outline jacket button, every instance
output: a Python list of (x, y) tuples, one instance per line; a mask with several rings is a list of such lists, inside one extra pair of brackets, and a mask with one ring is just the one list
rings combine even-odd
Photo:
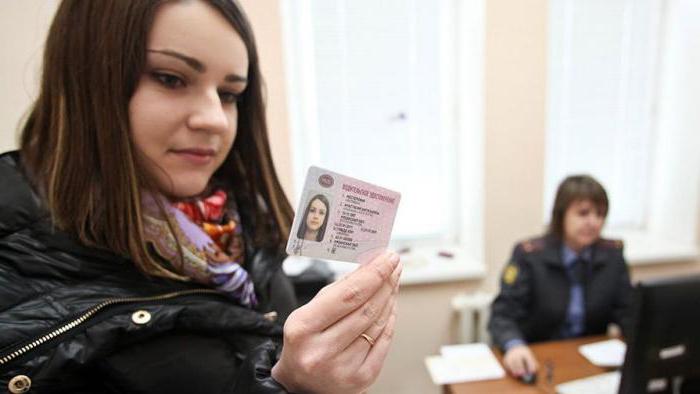
[(139, 311), (134, 312), (131, 317), (133, 323), (140, 325), (142, 325), (148, 323), (151, 319), (151, 315), (148, 311), (144, 310), (137, 310)]
[(28, 392), (31, 386), (31, 380), (28, 376), (24, 375), (17, 375), (10, 380), (8, 386), (9, 392), (13, 394), (17, 394), (24, 393)]

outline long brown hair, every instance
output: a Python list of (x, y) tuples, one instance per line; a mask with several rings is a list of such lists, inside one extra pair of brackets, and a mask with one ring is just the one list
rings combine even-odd
[(554, 204), (552, 210), (551, 221), (549, 225), (548, 233), (563, 239), (564, 233), (564, 219), (566, 211), (573, 202), (581, 200), (590, 200), (603, 217), (607, 216), (609, 205), (607, 194), (603, 186), (595, 179), (588, 175), (572, 175), (563, 180), (558, 187)]
[[(170, 277), (180, 277), (150, 256), (145, 245), (141, 212), (141, 189), (152, 184), (145, 170), (139, 165), (131, 138), (128, 106), (145, 66), (147, 40), (157, 8), (167, 0), (64, 0), (60, 5), (50, 28), (46, 42), (40, 91), (22, 130), (20, 145), (22, 162), (46, 204), (55, 226), (73, 234), (86, 245), (105, 248), (123, 256), (130, 256), (137, 266), (146, 273)], [(249, 59), (248, 84), (240, 103), (237, 137), (229, 156), (214, 176), (231, 184), (235, 190), (245, 227), (251, 229), (253, 246), (282, 250), (290, 227), (293, 212), (276, 175), (270, 152), (258, 57), (252, 30), (242, 9), (232, 0), (208, 0), (232, 25), (246, 45)]]

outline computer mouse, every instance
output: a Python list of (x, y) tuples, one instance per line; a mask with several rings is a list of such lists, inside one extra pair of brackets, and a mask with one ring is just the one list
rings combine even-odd
[(537, 378), (537, 374), (535, 373), (527, 373), (520, 376), (519, 379), (523, 383), (532, 385), (536, 383)]

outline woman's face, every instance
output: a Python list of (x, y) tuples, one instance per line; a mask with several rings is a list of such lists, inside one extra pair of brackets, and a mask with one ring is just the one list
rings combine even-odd
[(311, 202), (306, 220), (306, 225), (308, 230), (313, 231), (318, 231), (324, 222), (327, 213), (325, 204), (319, 199), (316, 199)]
[(566, 244), (576, 250), (579, 250), (593, 244), (599, 237), (605, 220), (606, 219), (591, 200), (576, 200), (567, 207), (564, 217), (564, 240)]
[(166, 3), (158, 8), (147, 44), (147, 63), (129, 105), (130, 126), (138, 158), (161, 192), (173, 198), (179, 198), (197, 195), (203, 191), (214, 173), (227, 157), (235, 138), (238, 118), (237, 101), (247, 85), (248, 56), (245, 44), (227, 20), (213, 8), (201, 1)]

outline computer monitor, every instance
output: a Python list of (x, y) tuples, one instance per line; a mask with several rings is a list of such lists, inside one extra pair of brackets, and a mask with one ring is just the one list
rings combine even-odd
[(627, 348), (619, 391), (620, 394), (669, 393), (700, 393), (700, 276), (688, 276), (639, 283), (634, 290), (634, 317), (631, 332), (627, 334)]

